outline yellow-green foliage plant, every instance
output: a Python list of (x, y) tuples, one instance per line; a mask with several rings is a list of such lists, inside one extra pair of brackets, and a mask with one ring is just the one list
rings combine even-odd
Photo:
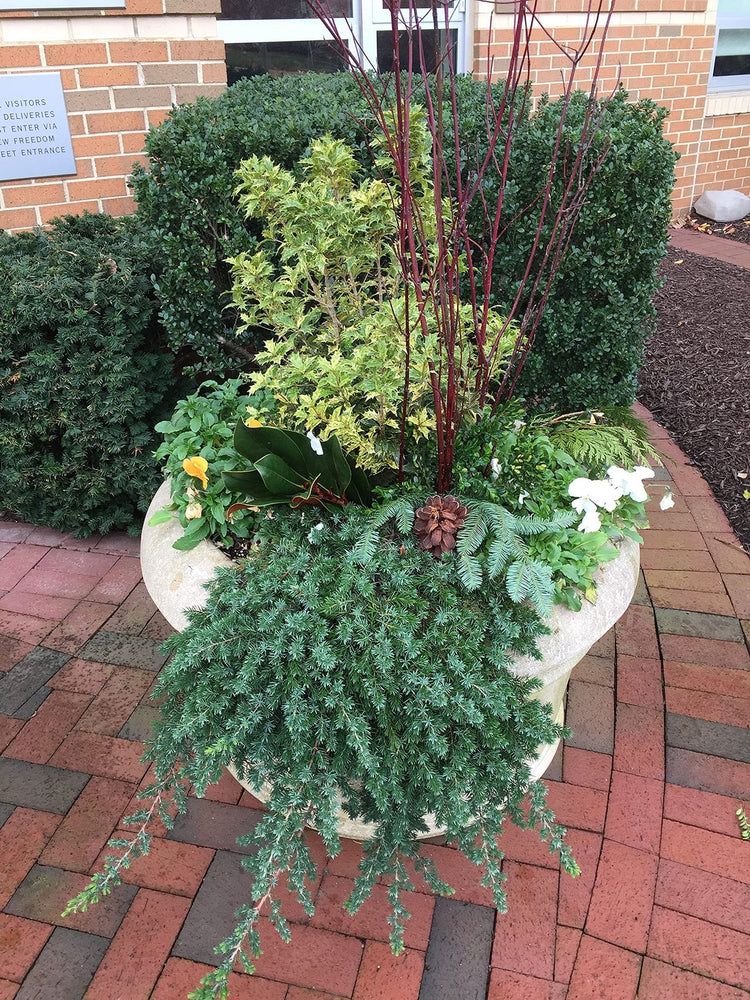
[[(301, 181), (266, 157), (245, 160), (238, 171), (238, 200), (247, 217), (264, 219), (264, 238), (258, 251), (232, 257), (233, 299), (245, 325), (273, 332), (257, 359), (261, 371), (250, 374), (251, 392), (266, 388), (276, 399), (275, 418), (283, 426), (328, 437), (333, 434), (361, 468), (372, 474), (398, 468), (403, 405), (406, 394), (405, 443), (407, 453), (436, 432), (430, 369), (442, 353), (432, 316), (422, 328), (416, 296), (407, 296), (398, 249), (398, 218), (394, 212), (394, 182), (388, 183), (386, 159), (380, 160), (382, 177), (357, 182), (355, 155), (342, 141), (326, 137), (312, 143)], [(437, 256), (435, 195), (431, 184), (428, 134), (420, 108), (411, 110), (411, 184), (424, 222), (422, 253)], [(515, 331), (510, 328), (495, 356), (495, 371), (500, 371), (513, 346)], [(473, 322), (471, 304), (460, 305), (459, 320), (469, 330)], [(508, 321), (493, 310), (488, 326), (497, 334)], [(408, 309), (410, 330), (421, 330), (408, 345), (403, 333)], [(409, 378), (405, 389), (404, 370), (408, 364)]]

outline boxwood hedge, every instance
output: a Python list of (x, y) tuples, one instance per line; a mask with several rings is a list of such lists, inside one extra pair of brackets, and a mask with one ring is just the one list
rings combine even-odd
[[(368, 113), (355, 81), (347, 74), (242, 79), (218, 98), (176, 108), (145, 140), (150, 166), (136, 170), (133, 180), (139, 216), (153, 229), (166, 262), (158, 284), (162, 321), (173, 350), (191, 349), (205, 375), (222, 375), (247, 365), (253, 346), (251, 334), (237, 335), (235, 313), (225, 305), (229, 282), (226, 258), (252, 246), (257, 234), (242, 221), (233, 201), (234, 170), (250, 154), (268, 155), (289, 169), (295, 165), (313, 137), (328, 132), (354, 146), (364, 169), (368, 169)], [(648, 100), (633, 104), (619, 91), (607, 106), (601, 139), (610, 145), (609, 153), (592, 186), (568, 254), (560, 270), (520, 387), (523, 393), (565, 408), (628, 403), (633, 400), (643, 343), (653, 320), (651, 297), (656, 287), (656, 268), (664, 251), (675, 155), (662, 133), (665, 111)], [(550, 157), (561, 112), (561, 103), (542, 101), (523, 123), (523, 133), (514, 145), (507, 213), (531, 202)], [(494, 289), (499, 302), (509, 301), (528, 251), (534, 221), (526, 216), (510, 230), (497, 257)], [(459, 111), (462, 131), (469, 141), (480, 142), (485, 128), (486, 84), (467, 77), (459, 81)], [(567, 138), (574, 143), (588, 100), (579, 94), (567, 116)]]

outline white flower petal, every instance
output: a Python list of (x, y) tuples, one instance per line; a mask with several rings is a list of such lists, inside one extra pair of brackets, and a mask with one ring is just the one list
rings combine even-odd
[(595, 507), (594, 508), (587, 510), (583, 518), (578, 527), (578, 530), (587, 533), (598, 531), (601, 526), (601, 522), (599, 514)]
[(306, 435), (310, 441), (311, 449), (317, 454), (321, 456), (323, 455), (323, 450), (321, 442), (319, 438), (314, 435), (311, 431), (308, 431)]
[(587, 497), (589, 493), (589, 489), (592, 484), (592, 480), (584, 477), (575, 478), (569, 485), (568, 490), (569, 496), (580, 497)]
[(609, 512), (613, 511), (622, 495), (622, 490), (615, 484), (607, 480), (592, 481), (589, 497), (598, 507), (602, 507)]
[(675, 506), (675, 502), (671, 490), (667, 489), (659, 505), (661, 510), (665, 511)]
[(569, 495), (576, 497), (588, 499), (597, 506), (611, 512), (615, 507), (622, 494), (617, 484), (607, 479), (603, 480), (593, 480), (583, 477), (579, 477), (571, 482), (568, 488)]
[(616, 466), (611, 466), (607, 471), (607, 478), (620, 490), (622, 495), (627, 496), (638, 502), (644, 502), (648, 500), (648, 496), (643, 485), (643, 479), (654, 477), (654, 471), (648, 467), (640, 466), (631, 472)]

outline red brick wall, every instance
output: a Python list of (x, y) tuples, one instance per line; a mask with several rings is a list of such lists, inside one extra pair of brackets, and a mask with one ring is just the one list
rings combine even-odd
[(134, 163), (141, 161), (145, 130), (163, 119), (173, 103), (192, 101), (200, 94), (213, 97), (226, 87), (223, 43), (215, 37), (215, 19), (220, 0), (127, 0), (127, 8), (105, 11), (18, 12), (0, 15), (0, 74), (53, 71), (61, 73), (77, 171), (76, 176), (0, 182), (0, 228), (15, 230), (45, 223), (56, 215), (87, 210), (117, 215), (133, 212), (134, 204), (126, 182)]
[(725, 115), (705, 118), (700, 145), (700, 156), (696, 178), (695, 193), (696, 198), (707, 188), (734, 188), (750, 195), (750, 113)]
[[(670, 111), (665, 127), (667, 137), (682, 155), (677, 165), (673, 202), (676, 216), (683, 216), (706, 187), (735, 188), (750, 194), (750, 94), (746, 113), (705, 117), (707, 92), (714, 41), (714, 27), (705, 16), (706, 0), (620, 0), (615, 7), (617, 15), (609, 29), (599, 91), (605, 93), (619, 78), (632, 99), (650, 98)], [(539, 33), (532, 49), (532, 75), (537, 90), (559, 91), (565, 61), (552, 42)], [(492, 31), (480, 30), (475, 33), (474, 57), (476, 65), (486, 72), (489, 53), (494, 75), (501, 75), (506, 65), (509, 37), (498, 18)], [(587, 9), (587, 0), (539, 0), (539, 11), (557, 16), (553, 32), (556, 42), (575, 45), (581, 38), (581, 28), (574, 26), (574, 17)], [(594, 61), (592, 56), (581, 65), (578, 85), (587, 90)]]

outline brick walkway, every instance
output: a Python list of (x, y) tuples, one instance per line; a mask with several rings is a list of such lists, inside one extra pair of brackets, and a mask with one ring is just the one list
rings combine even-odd
[[(321, 849), (316, 914), (310, 921), (294, 906), (290, 946), (268, 931), (256, 977), (235, 976), (231, 1000), (745, 1000), (750, 992), (750, 843), (741, 841), (735, 809), (750, 806), (750, 562), (699, 473), (652, 420), (652, 437), (666, 458), (660, 479), (672, 479), (677, 504), (670, 512), (659, 512), (657, 486), (642, 558), (642, 582), (628, 613), (575, 670), (569, 691), (568, 720), (574, 734), (548, 771), (551, 803), (569, 835), (583, 874), (574, 881), (560, 872), (534, 835), (515, 831), (505, 837), (510, 913), (497, 917), (474, 869), (452, 849), (435, 843), (427, 848), (457, 892), (450, 900), (414, 892), (404, 955), (390, 955), (384, 889), (351, 918), (341, 911), (360, 854), (353, 842), (327, 866)], [(151, 854), (127, 873), (128, 883), (86, 914), (59, 920), (65, 902), (85, 884), (146, 776), (139, 757), (152, 717), (148, 691), (161, 664), (159, 642), (168, 632), (140, 582), (136, 541), (119, 536), (78, 541), (44, 528), (0, 522), (0, 864), (0, 1000), (183, 1000), (214, 959), (211, 947), (229, 931), (232, 909), (247, 897), (236, 837), (257, 819), (255, 802), (228, 776), (191, 807), (169, 835), (156, 837)]]
[(670, 242), (676, 247), (683, 250), (708, 256), (750, 270), (750, 245), (711, 234), (702, 233), (686, 228), (670, 229)]

